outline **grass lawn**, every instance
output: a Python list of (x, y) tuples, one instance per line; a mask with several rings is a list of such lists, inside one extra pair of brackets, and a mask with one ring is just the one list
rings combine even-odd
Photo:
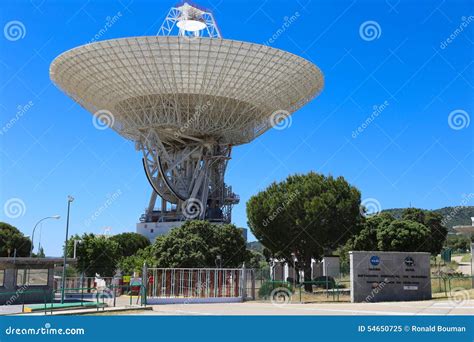
[[(465, 290), (458, 293), (457, 291), (453, 293), (453, 300), (460, 300), (464, 299), (468, 300), (469, 299), (474, 298), (474, 289), (469, 289), (471, 290)], [(432, 296), (433, 299), (440, 300), (450, 299), (451, 297), (450, 293), (448, 291), (448, 296), (443, 292), (439, 292), (441, 293), (433, 293)]]

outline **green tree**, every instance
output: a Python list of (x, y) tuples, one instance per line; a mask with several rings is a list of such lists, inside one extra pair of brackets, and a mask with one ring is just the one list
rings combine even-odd
[(398, 220), (385, 211), (378, 215), (369, 217), (365, 221), (362, 230), (348, 241), (338, 252), (343, 263), (348, 263), (348, 253), (352, 250), (381, 251), (420, 251), (429, 252), (435, 255), (441, 251), (447, 233), (446, 228), (441, 225), (442, 216), (437, 213), (410, 208), (403, 211)]
[(155, 256), (155, 251), (153, 245), (148, 246), (139, 250), (133, 255), (121, 258), (118, 263), (118, 267), (123, 272), (121, 273), (131, 275), (135, 272), (140, 272), (142, 269), (145, 262), (148, 267), (155, 267), (157, 262)]
[(402, 214), (401, 219), (405, 220), (409, 220), (417, 222), (424, 224), (425, 218), (425, 211), (422, 210), (417, 208), (407, 208), (403, 210)]
[(446, 227), (442, 223), (443, 217), (441, 214), (429, 211), (425, 215), (424, 225), (430, 229), (430, 234), (427, 243), (429, 247), (429, 251), (432, 255), (436, 255), (440, 253), (445, 243), (448, 231)]
[(145, 248), (150, 245), (150, 241), (147, 238), (140, 234), (131, 232), (126, 232), (124, 233), (118, 234), (110, 237), (110, 239), (117, 242), (119, 246), (119, 254), (123, 257), (131, 256), (136, 254), (140, 250)]
[(23, 234), (20, 230), (13, 226), (9, 224), (4, 222), (0, 222), (0, 257), (4, 257), (13, 256), (16, 248), (16, 257), (25, 257), (29, 256), (31, 249), (31, 240)]
[(405, 220), (396, 220), (390, 223), (388, 222), (383, 222), (377, 231), (378, 250), (383, 251), (405, 251), (409, 252), (418, 251), (427, 251), (427, 249), (423, 249), (422, 246), (427, 246), (425, 243), (430, 234), (430, 230), (424, 225), (415, 221)]
[(120, 256), (119, 244), (115, 241), (108, 237), (85, 233), (81, 236), (75, 235), (68, 240), (67, 253), (69, 257), (73, 257), (74, 244), (74, 240), (82, 240), (82, 242), (77, 244), (77, 268), (82, 274), (82, 272), (87, 276), (95, 276), (96, 273), (106, 277), (113, 276)]
[(248, 262), (246, 263), (246, 267), (251, 268), (259, 269), (264, 268), (269, 265), (268, 264), (264, 256), (261, 252), (253, 250), (249, 250), (250, 255), (249, 256)]
[(434, 255), (439, 254), (443, 246), (446, 239), (447, 233), (447, 229), (442, 223), (443, 217), (441, 214), (431, 211), (414, 208), (408, 208), (403, 211), (402, 216), (402, 220), (409, 220), (417, 222), (426, 226), (430, 231), (428, 238), (420, 246), (420, 250), (427, 251)]
[[(277, 258), (292, 262), (293, 254), (298, 260), (298, 268), (303, 268), (305, 272), (305, 281), (311, 281), (311, 258), (320, 260), (324, 253), (334, 250), (344, 243), (361, 229), (360, 200), (360, 192), (342, 177), (335, 178), (321, 175), (312, 172), (306, 175), (297, 175), (289, 176), (284, 182), (271, 184), (267, 189), (250, 198), (247, 204), (247, 216), (251, 230), (257, 239)], [(306, 283), (305, 290), (312, 291), (312, 286)]]
[(222, 267), (239, 267), (247, 260), (249, 255), (241, 231), (234, 226), (229, 224), (212, 224), (207, 221), (187, 221), (182, 225), (173, 229), (167, 234), (156, 239), (153, 246), (158, 267), (216, 267), (216, 259), (219, 254), (222, 259)]
[(35, 255), (40, 258), (45, 258), (45, 253), (43, 248), (42, 245), (39, 249), (38, 253)]
[(380, 213), (379, 215), (371, 216), (366, 219), (363, 225), (363, 229), (356, 235), (347, 242), (351, 246), (352, 250), (361, 250), (370, 251), (377, 250), (378, 246), (377, 237), (377, 232), (379, 227), (383, 225), (389, 224), (395, 220), (390, 214)]
[(447, 247), (451, 248), (455, 251), (459, 251), (466, 252), (470, 247), (470, 241), (469, 237), (465, 236), (456, 235), (452, 236), (448, 236), (447, 241)]

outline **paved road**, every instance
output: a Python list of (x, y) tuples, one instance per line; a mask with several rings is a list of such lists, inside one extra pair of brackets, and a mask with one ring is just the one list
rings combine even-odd
[(466, 275), (471, 275), (471, 266), (470, 261), (466, 262), (462, 262), (461, 259), (464, 257), (462, 256), (455, 256), (451, 258), (459, 264), (458, 269), (459, 272), (461, 272)]
[(288, 304), (284, 306), (278, 307), (270, 303), (253, 302), (224, 304), (189, 304), (153, 305), (153, 311), (141, 311), (130, 314), (135, 315), (474, 315), (474, 300), (467, 300), (458, 304), (447, 300), (445, 301), (394, 302), (386, 303), (364, 303), (356, 304), (348, 303)]
[[(101, 314), (114, 315), (229, 315), (474, 315), (474, 299), (471, 291), (461, 292), (461, 296), (453, 299), (406, 302), (360, 303), (317, 303), (305, 304), (291, 303), (281, 306), (277, 306), (267, 302), (250, 301), (243, 303), (209, 304), (185, 304), (153, 305), (151, 310), (128, 311), (118, 312), (101, 312)], [(21, 313), (21, 306), (0, 306), (0, 315), (5, 314)], [(92, 314), (97, 314), (96, 309), (90, 310), (72, 310), (67, 312), (73, 314), (87, 311)], [(124, 302), (117, 305), (123, 309), (127, 308), (128, 304)], [(38, 315), (45, 315), (39, 311)]]

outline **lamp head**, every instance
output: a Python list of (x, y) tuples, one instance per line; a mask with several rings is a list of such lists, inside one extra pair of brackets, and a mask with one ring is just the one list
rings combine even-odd
[(55, 216), (51, 216), (51, 218), (56, 219), (60, 219), (61, 216), (59, 215), (53, 215)]
[(73, 197), (69, 195), (68, 196), (68, 202), (73, 202), (74, 201), (74, 197)]

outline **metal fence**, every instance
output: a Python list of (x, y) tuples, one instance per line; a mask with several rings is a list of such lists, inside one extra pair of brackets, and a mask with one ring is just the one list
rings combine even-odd
[(0, 293), (0, 301), (6, 304), (0, 306), (0, 315), (15, 314), (29, 312), (44, 312), (44, 314), (52, 314), (55, 310), (76, 309), (91, 309), (102, 310), (107, 307), (126, 306), (146, 306), (146, 291), (143, 285), (138, 286), (137, 296), (119, 296), (123, 291), (124, 285), (110, 285), (104, 288), (64, 288), (66, 296), (63, 304), (61, 300), (62, 289), (19, 289), (14, 292), (4, 292)]
[[(84, 288), (96, 288), (97, 286), (95, 277), (66, 277), (65, 284), (65, 289)], [(57, 290), (62, 288), (62, 277), (54, 277), (53, 290)], [(103, 278), (99, 278), (105, 281), (106, 286), (109, 286), (113, 284), (113, 277), (105, 277)]]
[[(147, 271), (147, 301), (153, 302), (154, 298), (156, 303), (167, 302), (186, 302), (213, 301), (205, 299), (218, 299), (232, 301), (250, 299), (255, 297), (255, 278), (253, 270), (247, 269), (177, 268), (149, 268)], [(156, 301), (157, 297), (159, 299), (174, 299), (174, 301)]]
[(241, 269), (193, 269), (177, 268), (175, 269), (161, 268), (148, 269), (148, 295), (154, 297), (184, 297), (182, 298), (193, 297), (205, 298), (210, 297), (239, 297), (242, 293), (242, 289), (240, 285), (241, 279)]
[[(313, 281), (309, 282), (293, 283), (285, 281), (273, 281), (269, 280), (262, 282), (256, 296), (259, 300), (284, 301), (296, 303), (340, 302), (350, 302), (351, 298), (351, 287), (349, 279), (332, 279), (330, 278), (325, 281)], [(448, 276), (444, 277), (431, 277), (431, 286), (433, 298), (450, 298), (459, 294), (459, 291), (469, 291), (473, 290), (474, 277), (466, 276)], [(305, 285), (310, 284), (313, 292), (305, 291)]]

